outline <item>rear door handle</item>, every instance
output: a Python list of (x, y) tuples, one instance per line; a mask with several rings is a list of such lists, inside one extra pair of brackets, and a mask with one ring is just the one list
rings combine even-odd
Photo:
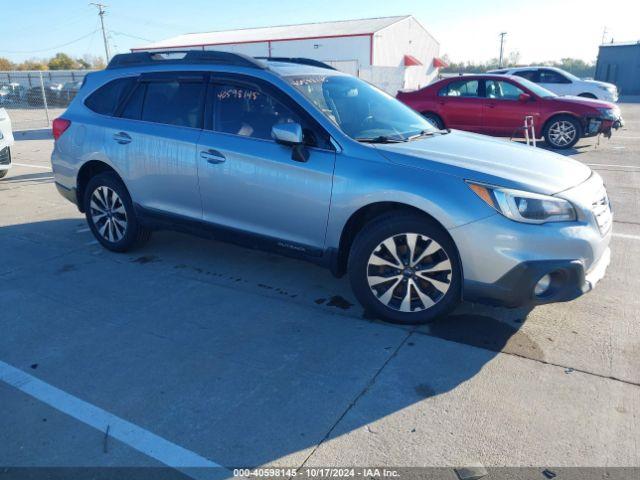
[(130, 135), (129, 135), (125, 132), (118, 132), (113, 135), (113, 138), (117, 143), (122, 144), (126, 144), (131, 143), (132, 139)]
[(217, 164), (225, 162), (226, 159), (224, 155), (216, 150), (211, 149), (200, 152), (200, 157), (204, 159), (211, 164)]

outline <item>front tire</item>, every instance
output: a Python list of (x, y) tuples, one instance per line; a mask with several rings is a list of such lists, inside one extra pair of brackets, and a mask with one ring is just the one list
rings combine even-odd
[(6, 170), (0, 170), (0, 179), (4, 178), (8, 173), (8, 169)]
[(543, 135), (547, 144), (555, 149), (565, 149), (573, 147), (579, 141), (583, 134), (580, 122), (574, 117), (567, 115), (559, 115), (549, 120), (544, 128)]
[(348, 266), (350, 281), (355, 295), (367, 312), (394, 323), (405, 324), (423, 324), (446, 315), (461, 302), (461, 270), (456, 248), (449, 236), (438, 224), (428, 218), (414, 214), (395, 214), (379, 217), (366, 226), (356, 237), (350, 252)]
[(87, 221), (92, 232), (98, 241), (107, 249), (116, 252), (125, 252), (146, 242), (150, 237), (151, 231), (140, 224), (136, 216), (130, 196), (125, 186), (115, 173), (105, 172), (90, 179), (84, 192), (84, 208)]

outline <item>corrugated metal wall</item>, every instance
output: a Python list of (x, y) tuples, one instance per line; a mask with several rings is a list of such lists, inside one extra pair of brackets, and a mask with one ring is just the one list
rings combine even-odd
[(640, 94), (640, 43), (636, 44), (607, 46), (600, 46), (596, 70), (595, 79), (608, 82), (615, 84), (622, 95), (636, 95)]

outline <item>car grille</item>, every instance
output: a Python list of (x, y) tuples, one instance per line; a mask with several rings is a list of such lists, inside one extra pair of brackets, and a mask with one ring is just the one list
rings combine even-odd
[(602, 236), (608, 233), (612, 225), (612, 214), (609, 199), (606, 191), (603, 187), (596, 196), (596, 200), (592, 202), (591, 208)]
[(9, 147), (6, 147), (1, 150), (0, 151), (0, 165), (9, 165), (11, 162), (11, 156)]

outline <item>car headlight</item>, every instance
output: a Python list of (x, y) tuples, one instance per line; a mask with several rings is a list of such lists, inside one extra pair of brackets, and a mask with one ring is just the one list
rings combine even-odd
[(572, 204), (566, 200), (551, 196), (477, 183), (468, 181), (467, 183), (473, 192), (488, 205), (509, 219), (520, 222), (537, 224), (552, 222), (576, 221), (576, 212)]
[(599, 108), (600, 114), (601, 112), (601, 117), (607, 120), (617, 120), (619, 117), (619, 113), (616, 109), (610, 108)]
[(608, 86), (601, 85), (598, 85), (597, 87), (602, 90), (608, 91), (609, 92), (613, 94), (614, 93), (616, 93), (617, 89), (618, 88), (614, 85)]

